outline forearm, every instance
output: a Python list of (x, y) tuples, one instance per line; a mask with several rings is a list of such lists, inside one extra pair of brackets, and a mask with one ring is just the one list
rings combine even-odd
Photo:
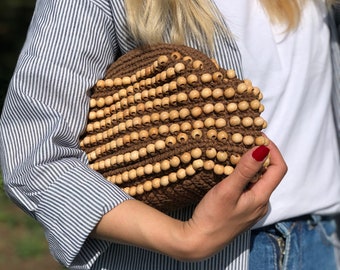
[(175, 219), (137, 200), (130, 200), (122, 203), (106, 214), (103, 217), (93, 231), (91, 237), (117, 242), (135, 245), (144, 248), (159, 252), (180, 260), (189, 260), (194, 259), (194, 252), (199, 245), (199, 239), (194, 237), (187, 230), (186, 223)]

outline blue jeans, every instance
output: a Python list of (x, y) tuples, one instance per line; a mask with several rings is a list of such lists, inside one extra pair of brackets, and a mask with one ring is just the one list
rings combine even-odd
[(339, 243), (336, 231), (336, 223), (334, 219), (330, 217), (324, 217), (312, 215), (286, 221), (280, 222), (270, 226), (252, 231), (249, 270), (334, 270), (340, 269), (338, 260), (339, 248)]

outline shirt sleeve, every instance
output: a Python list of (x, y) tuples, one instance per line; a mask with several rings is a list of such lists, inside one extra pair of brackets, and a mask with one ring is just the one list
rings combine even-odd
[(100, 254), (110, 246), (108, 242), (91, 239), (88, 236), (103, 215), (122, 202), (131, 198), (100, 175), (88, 168), (86, 154), (79, 149), (79, 137), (86, 125), (88, 111), (89, 89), (104, 73), (107, 67), (117, 57), (118, 47), (114, 22), (107, 2), (103, 1), (38, 0), (26, 40), (9, 87), (0, 124), (1, 163), (6, 192), (21, 208), (41, 223), (44, 228), (52, 255), (65, 266), (80, 269), (89, 268)]

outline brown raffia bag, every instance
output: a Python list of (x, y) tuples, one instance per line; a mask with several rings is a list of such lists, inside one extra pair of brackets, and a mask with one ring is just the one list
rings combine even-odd
[(81, 140), (81, 148), (86, 151), (91, 168), (99, 172), (110, 181), (116, 184), (133, 197), (165, 212), (197, 203), (214, 185), (233, 172), (235, 166), (244, 152), (256, 145), (261, 145), (267, 143), (261, 132), (267, 123), (260, 115), (264, 108), (260, 101), (262, 97), (261, 91), (248, 80), (238, 80), (234, 71), (221, 69), (216, 62), (197, 50), (181, 45), (160, 44), (133, 50), (122, 56), (109, 67), (104, 80), (99, 80), (92, 89), (87, 129)]

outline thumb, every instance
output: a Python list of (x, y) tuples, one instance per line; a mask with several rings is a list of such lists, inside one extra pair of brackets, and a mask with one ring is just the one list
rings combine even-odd
[(235, 191), (240, 195), (242, 194), (244, 190), (249, 184), (255, 178), (259, 171), (263, 168), (263, 164), (270, 151), (271, 150), (267, 147), (263, 145), (252, 149), (243, 154), (234, 171), (231, 175), (227, 178), (228, 186)]

